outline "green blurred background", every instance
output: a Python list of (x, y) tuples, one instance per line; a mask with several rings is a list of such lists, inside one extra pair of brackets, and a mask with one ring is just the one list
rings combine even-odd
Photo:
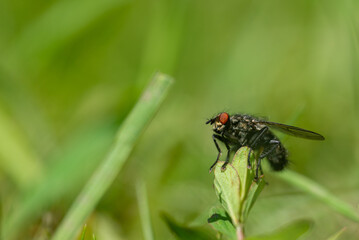
[[(5, 225), (14, 218), (19, 239), (43, 239), (52, 234), (86, 181), (107, 152), (118, 127), (131, 109), (156, 69), (175, 77), (176, 81), (160, 110), (136, 146), (130, 158), (87, 222), (90, 230), (100, 239), (143, 239), (135, 189), (138, 182), (145, 181), (155, 239), (174, 239), (160, 215), (163, 210), (179, 222), (187, 224), (205, 223), (209, 209), (217, 202), (208, 168), (214, 162), (217, 153), (211, 138), (211, 128), (204, 124), (206, 119), (221, 111), (248, 113), (267, 117), (273, 121), (291, 124), (321, 133), (326, 137), (326, 141), (318, 142), (288, 137), (284, 141), (290, 152), (291, 169), (320, 183), (336, 195), (358, 209), (359, 181), (359, 1), (352, 0), (302, 0), (294, 1), (274, 0), (264, 1), (242, 0), (237, 1), (141, 0), (92, 0), (36, 1), (0, 0), (0, 151), (1, 225)], [(306, 239), (324, 239), (342, 228), (347, 227), (341, 239), (359, 239), (358, 225), (333, 211), (321, 203), (268, 173), (266, 178), (269, 183), (255, 205), (246, 228), (248, 236), (269, 232), (294, 220), (303, 218), (312, 219), (314, 224)]]

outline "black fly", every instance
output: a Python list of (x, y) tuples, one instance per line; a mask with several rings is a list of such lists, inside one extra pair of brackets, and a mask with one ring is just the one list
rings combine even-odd
[[(221, 150), (216, 140), (218, 140), (224, 143), (227, 149), (227, 155), (226, 160), (221, 169), (225, 170), (226, 166), (229, 162), (229, 155), (231, 151), (235, 151), (243, 146), (247, 146), (252, 150), (259, 150), (259, 156), (256, 165), (256, 179), (258, 179), (258, 170), (259, 168), (262, 174), (261, 164), (261, 160), (266, 157), (268, 160), (272, 169), (276, 171), (279, 171), (284, 169), (288, 163), (287, 156), (287, 151), (276, 136), (269, 130), (269, 127), (283, 132), (290, 135), (303, 138), (315, 140), (324, 140), (323, 136), (317, 133), (296, 127), (278, 123), (262, 120), (249, 115), (241, 114), (236, 114), (232, 116), (225, 112), (222, 112), (205, 123), (213, 125), (213, 131), (216, 133), (212, 135), (213, 140), (218, 151), (218, 155), (216, 160), (210, 168), (210, 173), (218, 161), (221, 154)], [(248, 167), (250, 167), (250, 153), (248, 156)]]

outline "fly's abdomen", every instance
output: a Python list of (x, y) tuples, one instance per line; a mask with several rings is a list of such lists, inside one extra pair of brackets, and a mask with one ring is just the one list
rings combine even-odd
[(279, 143), (273, 152), (270, 153), (267, 157), (268, 160), (272, 169), (275, 171), (280, 171), (284, 169), (287, 165), (288, 164), (287, 153), (286, 149), (285, 149), (281, 143)]

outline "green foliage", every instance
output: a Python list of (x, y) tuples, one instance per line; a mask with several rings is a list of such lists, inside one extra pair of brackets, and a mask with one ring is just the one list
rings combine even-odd
[(166, 223), (169, 228), (176, 237), (181, 240), (189, 240), (187, 239), (196, 240), (214, 240), (215, 238), (208, 230), (204, 229), (196, 229), (183, 226), (177, 223), (168, 216), (168, 215), (164, 213), (160, 216), (162, 216), (162, 218)]
[(238, 173), (233, 166), (228, 164), (226, 170), (222, 172), (221, 165), (225, 162), (218, 162), (214, 170), (214, 184), (217, 196), (219, 200), (223, 207), (230, 216), (232, 220), (234, 225), (237, 226), (240, 221), (239, 217), (240, 209), (240, 194), (240, 182)]
[(152, 225), (150, 217), (150, 213), (148, 205), (148, 200), (146, 186), (144, 182), (138, 182), (136, 186), (137, 199), (141, 222), (144, 238), (146, 240), (153, 240), (154, 238), (153, 234)]
[[(264, 167), (267, 184), (253, 205), (244, 203), (242, 207), (246, 236), (262, 236), (299, 219), (310, 219), (316, 224), (305, 237), (310, 240), (332, 235), (336, 231), (346, 226), (346, 231), (339, 237), (348, 240), (357, 239), (358, 212), (359, 127), (359, 1), (347, 0), (290, 1), (280, 0), (269, 1), (229, 0), (219, 5), (217, 1), (136, 0), (82, 0), (24, 1), (2, 0), (0, 5), (0, 139), (1, 239), (35, 239), (41, 235), (52, 236), (92, 175), (100, 169), (117, 130), (133, 107), (152, 73), (158, 70), (169, 74), (177, 80), (173, 90), (159, 113), (146, 130), (111, 185), (99, 199), (95, 209), (90, 202), (91, 217), (87, 219), (87, 239), (92, 239), (89, 233), (94, 228), (98, 239), (141, 239), (147, 230), (140, 231), (142, 221), (157, 239), (171, 239), (170, 231), (158, 213), (165, 210), (186, 228), (193, 229), (194, 223), (211, 226), (228, 238), (232, 239), (234, 227), (222, 205), (211, 210), (212, 220), (218, 220), (207, 224), (208, 212), (217, 200), (212, 186), (213, 174), (209, 175), (207, 169), (217, 154), (210, 137), (210, 128), (204, 124), (206, 119), (221, 111), (248, 113), (319, 132), (327, 138), (322, 143), (278, 135), (289, 151), (290, 169), (282, 174), (274, 173)], [(240, 174), (240, 198), (256, 198), (255, 189), (245, 172)], [(136, 199), (136, 182), (141, 178), (146, 184), (147, 199)], [(80, 236), (83, 222), (76, 229)]]
[(87, 229), (87, 225), (84, 225), (81, 235), (80, 240), (84, 240), (85, 238), (86, 233)]
[[(85, 224), (82, 231), (80, 238), (80, 240), (85, 240), (86, 239), (87, 225)], [(92, 234), (92, 240), (96, 240), (96, 238), (95, 234)]]
[(341, 229), (337, 232), (328, 238), (327, 240), (335, 240), (339, 239), (339, 238), (346, 229), (345, 227)]
[(153, 78), (153, 80), (145, 91), (140, 99), (120, 128), (116, 137), (114, 145), (95, 173), (89, 180), (69, 211), (52, 239), (70, 239), (74, 237), (79, 227), (91, 213), (96, 205), (113, 181), (127, 159), (136, 141), (161, 104), (173, 80), (168, 76), (158, 72)]
[(359, 215), (356, 209), (355, 209), (347, 203), (341, 200), (336, 196), (326, 189), (319, 184), (306, 177), (292, 171), (288, 170), (276, 175), (275, 176), (291, 184), (304, 192), (305, 192), (327, 205), (339, 213), (356, 222), (359, 222)]
[(208, 218), (208, 222), (215, 230), (231, 239), (235, 239), (236, 235), (236, 230), (234, 226), (230, 217), (223, 207), (213, 207), (210, 211), (210, 218)]
[[(217, 196), (223, 207), (230, 217), (232, 223), (236, 229), (237, 234), (243, 234), (243, 226), (251, 208), (265, 185), (263, 178), (261, 177), (255, 181), (255, 167), (248, 167), (248, 156), (251, 150), (247, 147), (242, 147), (235, 153), (232, 163), (228, 164), (226, 169), (224, 172), (221, 168), (224, 162), (218, 162), (214, 171), (214, 184)], [(232, 233), (229, 233), (228, 220), (226, 220), (224, 212), (217, 212), (212, 214), (209, 221), (215, 228), (225, 234), (232, 236)], [(256, 166), (256, 162), (254, 159), (254, 154), (251, 154), (251, 166)]]
[(259, 183), (252, 183), (252, 184), (246, 196), (246, 197), (242, 211), (242, 218), (244, 222), (247, 218), (249, 214), (249, 212), (253, 206), (259, 195), (263, 189), (265, 185), (265, 183), (263, 179), (259, 179)]
[[(42, 181), (30, 190), (16, 209), (9, 217), (4, 225), (4, 234), (10, 236), (17, 233), (17, 229), (22, 228), (41, 215), (41, 209), (49, 207), (55, 203), (57, 199), (65, 195), (72, 195), (81, 189), (83, 185), (97, 166), (103, 154), (109, 146), (114, 135), (115, 128), (108, 124), (101, 126), (93, 126), (78, 131), (73, 134), (71, 139), (67, 139), (62, 147), (62, 151), (50, 157), (53, 164), (49, 166), (44, 177), (47, 181)], [(79, 169), (83, 171), (73, 171), (74, 168)], [(83, 159), (86, 159), (86, 164), (83, 163)]]
[[(18, 188), (23, 189), (29, 188), (31, 184), (39, 180), (44, 175), (43, 171), (42, 166), (39, 161), (38, 157), (30, 147), (29, 147), (23, 132), (22, 132), (3, 111), (0, 104), (0, 154), (1, 152), (0, 164), (1, 168), (5, 170), (9, 175), (12, 180)], [(29, 169), (23, 173), (22, 171), (23, 168)]]

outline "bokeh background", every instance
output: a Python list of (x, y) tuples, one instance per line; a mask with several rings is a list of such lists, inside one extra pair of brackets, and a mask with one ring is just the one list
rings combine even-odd
[[(312, 179), (358, 209), (359, 195), (359, 2), (354, 0), (302, 0), (294, 1), (274, 0), (264, 1), (242, 0), (215, 1), (163, 0), (90, 0), (36, 1), (0, 0), (0, 159), (1, 225), (6, 225), (17, 214), (20, 224), (16, 225), (19, 239), (45, 239), (52, 234), (91, 174), (96, 168), (108, 150), (118, 127), (134, 105), (155, 71), (159, 70), (174, 77), (176, 81), (157, 115), (144, 133), (124, 167), (87, 222), (90, 233), (95, 233), (98, 239), (143, 239), (135, 188), (139, 181), (146, 183), (150, 213), (156, 239), (174, 239), (160, 215), (164, 211), (178, 222), (186, 224), (205, 223), (209, 210), (217, 201), (213, 187), (213, 175), (208, 174), (208, 169), (215, 159), (217, 153), (211, 138), (211, 129), (203, 123), (220, 111), (247, 113), (267, 117), (273, 121), (291, 124), (321, 133), (327, 138), (323, 143), (289, 137), (283, 140), (290, 152), (291, 169)], [(248, 236), (269, 232), (296, 219), (311, 219), (314, 223), (306, 239), (324, 239), (346, 226), (342, 239), (359, 239), (359, 229), (357, 224), (333, 211), (320, 202), (277, 179), (274, 174), (266, 174), (269, 183), (255, 205), (246, 228)]]

